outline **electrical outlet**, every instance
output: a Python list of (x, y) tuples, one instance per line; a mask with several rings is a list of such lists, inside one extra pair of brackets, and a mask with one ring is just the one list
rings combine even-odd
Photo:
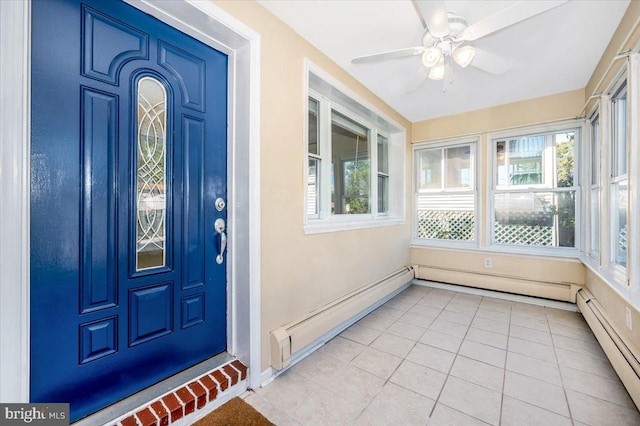
[(626, 317), (626, 325), (629, 330), (632, 330), (632, 321), (631, 312), (629, 308), (627, 307), (625, 307)]
[(492, 268), (492, 258), (485, 258), (484, 260), (484, 264), (485, 268)]

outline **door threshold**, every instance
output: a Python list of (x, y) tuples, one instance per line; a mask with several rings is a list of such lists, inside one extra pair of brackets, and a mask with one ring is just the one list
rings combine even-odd
[[(166, 379), (129, 397), (75, 422), (72, 426), (88, 426), (105, 425), (126, 424), (130, 417), (136, 425), (135, 417), (146, 416), (160, 420), (160, 424), (174, 424), (179, 420), (207, 409), (211, 410), (216, 407), (215, 401), (220, 400), (229, 393), (242, 393), (246, 388), (247, 367), (228, 353), (224, 352)], [(166, 417), (166, 423), (161, 421)]]

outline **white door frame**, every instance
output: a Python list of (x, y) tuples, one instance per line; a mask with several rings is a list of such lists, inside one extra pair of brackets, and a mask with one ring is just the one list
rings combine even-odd
[[(230, 234), (228, 277), (231, 284), (228, 293), (228, 351), (249, 365), (249, 387), (260, 387), (260, 101), (260, 35), (208, 0), (125, 0), (132, 5), (187, 34), (229, 55), (228, 180), (228, 218)], [(0, 1), (0, 122), (0, 266), (0, 377), (0, 402), (28, 402), (30, 377), (29, 320), (30, 208), (29, 204), (30, 178), (30, 81), (31, 5), (29, 1)]]

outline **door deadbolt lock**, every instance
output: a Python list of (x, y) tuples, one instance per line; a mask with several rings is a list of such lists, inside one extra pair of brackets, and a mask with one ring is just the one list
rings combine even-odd
[(217, 198), (215, 201), (215, 207), (218, 211), (222, 211), (226, 206), (226, 204), (223, 198)]

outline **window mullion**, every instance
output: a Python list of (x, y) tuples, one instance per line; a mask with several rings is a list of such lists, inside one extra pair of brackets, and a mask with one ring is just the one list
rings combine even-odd
[(320, 115), (319, 123), (320, 155), (320, 202), (319, 217), (323, 219), (330, 217), (331, 213), (331, 192), (329, 176), (331, 176), (331, 107), (328, 101), (324, 98), (322, 98), (319, 105)]

